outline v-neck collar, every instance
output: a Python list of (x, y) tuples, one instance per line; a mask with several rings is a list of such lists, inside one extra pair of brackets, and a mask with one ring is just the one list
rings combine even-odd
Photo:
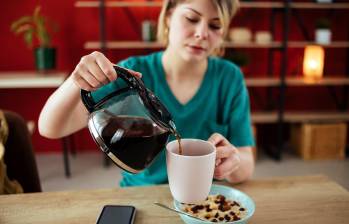
[(178, 100), (172, 91), (166, 79), (166, 75), (162, 61), (163, 51), (159, 52), (157, 61), (159, 70), (159, 80), (162, 87), (168, 97), (169, 97), (172, 104), (177, 111), (183, 111), (188, 109), (189, 108), (195, 108), (202, 98), (206, 96), (203, 93), (207, 90), (206, 86), (208, 86), (210, 81), (209, 79), (210, 77), (209, 72), (210, 74), (211, 67), (210, 58), (208, 58), (208, 61), (206, 70), (203, 78), (198, 89), (191, 99), (187, 102), (183, 104)]

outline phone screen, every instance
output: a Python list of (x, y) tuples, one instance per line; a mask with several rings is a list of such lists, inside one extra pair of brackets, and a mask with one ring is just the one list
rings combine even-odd
[(135, 215), (135, 208), (134, 206), (114, 205), (105, 205), (98, 219), (97, 220), (97, 224), (116, 224), (114, 223), (123, 224), (133, 224)]

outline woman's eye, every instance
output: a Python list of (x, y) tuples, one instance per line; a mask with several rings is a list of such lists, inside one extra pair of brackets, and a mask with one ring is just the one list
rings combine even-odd
[(186, 18), (189, 22), (194, 23), (198, 22), (198, 20), (194, 18), (186, 17)]
[(221, 26), (216, 24), (210, 24), (209, 27), (214, 30), (218, 30), (221, 29)]

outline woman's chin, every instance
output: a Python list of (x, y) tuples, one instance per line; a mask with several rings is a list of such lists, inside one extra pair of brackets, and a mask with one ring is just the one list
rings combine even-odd
[(202, 52), (200, 53), (194, 52), (196, 53), (186, 51), (183, 57), (186, 61), (191, 62), (199, 62), (203, 60), (206, 60), (207, 56), (206, 52)]

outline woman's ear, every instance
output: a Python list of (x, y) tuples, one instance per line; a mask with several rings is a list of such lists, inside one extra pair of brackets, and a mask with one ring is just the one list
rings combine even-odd
[(165, 20), (165, 22), (167, 29), (169, 29), (172, 16), (173, 10), (174, 9), (170, 9), (167, 13)]

